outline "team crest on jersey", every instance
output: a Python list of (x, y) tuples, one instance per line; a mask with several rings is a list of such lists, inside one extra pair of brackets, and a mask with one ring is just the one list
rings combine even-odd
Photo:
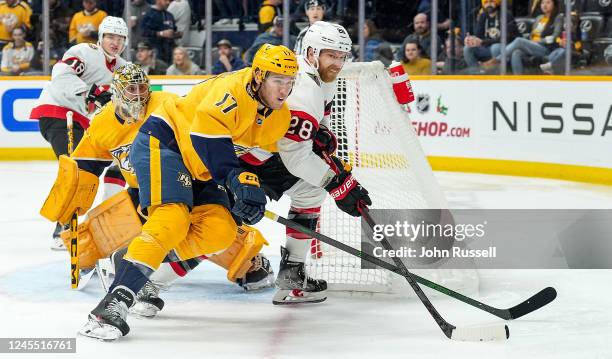
[(110, 151), (111, 154), (115, 160), (115, 162), (119, 164), (120, 169), (133, 174), (134, 173), (134, 169), (129, 160), (129, 155), (131, 147), (131, 143), (126, 145), (123, 145), (117, 148)]
[(184, 187), (191, 188), (192, 186), (192, 180), (191, 176), (185, 173), (179, 171), (177, 181), (181, 183)]

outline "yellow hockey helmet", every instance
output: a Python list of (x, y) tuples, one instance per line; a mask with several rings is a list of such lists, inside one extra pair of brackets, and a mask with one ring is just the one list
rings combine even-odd
[(276, 45), (266, 44), (262, 45), (255, 55), (252, 65), (253, 70), (260, 69), (260, 81), (266, 78), (268, 72), (271, 72), (283, 75), (292, 76), (296, 76), (298, 69), (298, 65), (296, 55), (288, 48), (282, 45)]
[(149, 78), (140, 65), (132, 63), (128, 63), (114, 70), (111, 85), (112, 101), (115, 106), (115, 112), (125, 121), (129, 124), (143, 119), (146, 112), (147, 104), (150, 98)]

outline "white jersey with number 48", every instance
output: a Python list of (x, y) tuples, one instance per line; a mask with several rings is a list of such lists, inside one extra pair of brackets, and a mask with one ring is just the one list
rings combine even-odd
[(89, 91), (94, 84), (98, 86), (110, 86), (114, 69), (123, 65), (127, 62), (119, 57), (112, 61), (108, 61), (102, 49), (94, 44), (83, 43), (73, 46), (65, 52), (61, 61), (54, 65), (50, 81), (45, 84), (37, 105), (32, 111), (30, 116), (31, 120), (46, 117), (65, 119), (67, 111), (73, 111), (75, 120), (85, 129), (90, 125), (87, 116), (88, 112), (85, 99)]

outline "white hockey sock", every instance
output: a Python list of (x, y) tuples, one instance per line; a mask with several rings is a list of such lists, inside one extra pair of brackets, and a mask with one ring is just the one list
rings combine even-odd
[(181, 277), (173, 268), (170, 263), (161, 263), (158, 269), (152, 273), (152, 274), (149, 278), (152, 283), (159, 287), (163, 289), (168, 289), (177, 279)]
[(285, 246), (289, 253), (289, 260), (295, 262), (301, 262), (301, 263), (305, 262), (306, 254), (310, 247), (310, 243), (311, 239), (298, 239), (287, 236), (286, 239), (286, 244)]

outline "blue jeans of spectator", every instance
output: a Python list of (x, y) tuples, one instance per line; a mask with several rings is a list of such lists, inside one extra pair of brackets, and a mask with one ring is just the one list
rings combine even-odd
[[(527, 39), (518, 37), (506, 47), (506, 52), (510, 57), (512, 70), (514, 74), (523, 74), (524, 68), (523, 63), (523, 59), (527, 56), (545, 57), (550, 51), (543, 45)], [(501, 61), (501, 56), (498, 56), (496, 60)]]
[(559, 62), (563, 62), (566, 53), (565, 48), (555, 48), (548, 56), (548, 59), (553, 65), (558, 63)]
[(481, 46), (477, 47), (464, 47), (464, 58), (469, 69), (473, 70), (478, 67), (478, 62), (488, 60), (499, 55), (501, 51), (501, 45), (497, 43), (491, 45), (488, 47)]

